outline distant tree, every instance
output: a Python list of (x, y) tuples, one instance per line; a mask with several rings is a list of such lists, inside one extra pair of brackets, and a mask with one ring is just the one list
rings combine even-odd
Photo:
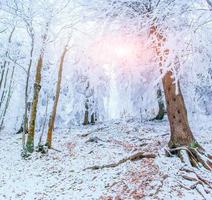
[(165, 112), (165, 105), (163, 100), (163, 96), (161, 88), (158, 86), (157, 93), (158, 108), (159, 108), (157, 116), (153, 119), (158, 120), (162, 120), (164, 118)]
[(87, 79), (87, 85), (85, 91), (85, 107), (84, 118), (83, 125), (93, 124), (95, 123), (95, 119), (94, 115), (95, 115), (92, 108), (93, 104), (92, 98), (94, 94), (94, 90), (92, 89), (91, 88), (90, 83)]
[(5, 54), (3, 57), (3, 61), (0, 70), (0, 112), (1, 110), (0, 119), (0, 129), (2, 129), (3, 128), (5, 116), (7, 111), (11, 96), (11, 92), (14, 72), (15, 67), (13, 65), (12, 70), (11, 72), (10, 68), (11, 70), (11, 65), (12, 63), (10, 61), (11, 54), (12, 38), (14, 34), (16, 27), (17, 26), (13, 26), (10, 31), (7, 43), (7, 47), (5, 50)]

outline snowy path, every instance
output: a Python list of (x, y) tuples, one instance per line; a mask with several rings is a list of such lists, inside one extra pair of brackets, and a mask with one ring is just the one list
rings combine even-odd
[[(34, 153), (32, 160), (23, 160), (20, 156), (21, 144), (21, 135), (0, 134), (0, 143), (0, 199), (29, 200), (80, 200), (99, 199), (103, 200), (116, 199), (176, 199), (200, 200), (204, 198), (195, 190), (188, 190), (182, 187), (183, 184), (192, 184), (182, 179), (178, 172), (183, 165), (178, 158), (165, 158), (163, 149), (167, 144), (169, 137), (169, 131), (167, 122), (146, 122), (140, 123), (135, 120), (129, 120), (127, 124), (125, 121), (115, 121), (84, 128), (75, 128), (68, 130), (57, 130), (54, 136), (54, 147), (62, 152), (50, 150), (47, 156), (39, 153)], [(139, 151), (144, 151), (148, 153), (156, 153), (157, 159), (144, 159), (133, 162), (129, 161), (114, 168), (98, 170), (82, 170), (87, 167), (97, 165), (110, 164)], [(196, 137), (207, 150), (212, 154), (212, 125), (203, 128)], [(208, 180), (212, 179), (211, 174), (207, 173)], [(210, 190), (206, 198), (210, 198), (212, 194)]]

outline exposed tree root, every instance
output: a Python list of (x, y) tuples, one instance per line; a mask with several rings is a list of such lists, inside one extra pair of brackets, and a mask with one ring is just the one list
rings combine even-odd
[(207, 185), (211, 190), (212, 188), (212, 182), (207, 180), (204, 178), (199, 175), (201, 174), (199, 174), (193, 170), (185, 168), (182, 168), (181, 171), (183, 171), (187, 173), (192, 173), (196, 176), (195, 177), (183, 176), (183, 178), (184, 178), (191, 181), (196, 181), (202, 184), (203, 184)]
[(157, 156), (154, 154), (146, 154), (143, 152), (139, 152), (137, 153), (132, 155), (128, 157), (124, 158), (119, 161), (115, 163), (104, 165), (98, 166), (98, 165), (86, 168), (83, 170), (89, 170), (87, 169), (95, 170), (107, 168), (112, 168), (117, 167), (117, 166), (126, 162), (129, 160), (132, 161), (134, 161), (145, 158), (154, 158)]
[[(204, 199), (209, 199), (208, 196), (209, 196), (212, 189), (212, 182), (202, 177), (199, 173), (194, 171), (194, 170), (186, 168), (181, 168), (180, 170), (184, 172), (186, 172), (186, 174), (182, 174), (181, 176), (185, 179), (192, 182), (193, 180), (194, 184), (193, 184), (189, 187), (182, 187), (188, 190), (196, 190), (203, 198)], [(186, 175), (189, 173), (191, 175)]]
[[(192, 169), (192, 167), (200, 168), (203, 167), (211, 172), (212, 168), (211, 156), (206, 154), (203, 148), (198, 145), (195, 147), (185, 146), (169, 149), (165, 149), (165, 151), (167, 156), (171, 156), (178, 155), (182, 161), (182, 162), (186, 163), (189, 168), (190, 166), (190, 169), (186, 168), (182, 168), (181, 171), (187, 172), (181, 175), (186, 180), (194, 182), (194, 184), (189, 187), (181, 186), (186, 189), (191, 190), (196, 190), (203, 198), (204, 199), (209, 199), (208, 196), (209, 196), (212, 189), (212, 182), (207, 180), (200, 175), (201, 171), (197, 172)], [(188, 174), (192, 174), (193, 175), (188, 175)]]
[[(197, 178), (184, 175), (182, 175), (183, 178), (190, 181), (194, 181), (196, 182), (187, 189), (192, 190), (196, 190), (203, 198), (204, 199), (208, 199), (207, 197), (209, 192), (210, 193), (205, 186), (204, 182), (203, 182)], [(211, 187), (207, 185), (207, 186), (211, 188)]]
[(172, 156), (177, 154), (181, 159), (182, 161), (188, 163), (186, 164), (191, 165), (194, 167), (195, 167), (199, 168), (203, 166), (206, 169), (210, 171), (212, 170), (212, 164), (211, 157), (208, 155), (206, 155), (202, 148), (197, 147), (195, 148), (185, 146), (181, 146), (183, 147), (179, 147), (170, 149), (165, 149), (166, 155), (168, 156)]

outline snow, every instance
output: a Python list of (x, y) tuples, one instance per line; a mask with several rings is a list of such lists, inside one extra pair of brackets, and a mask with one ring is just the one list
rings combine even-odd
[[(166, 157), (165, 152), (169, 139), (170, 131), (167, 119), (159, 122), (151, 121), (158, 113), (158, 106), (157, 89), (162, 89), (162, 98), (166, 103), (161, 79), (168, 71), (172, 72), (174, 84), (179, 80), (187, 111), (190, 125), (197, 141), (211, 154), (212, 130), (212, 53), (211, 49), (212, 45), (211, 5), (208, 0), (193, 1), (127, 0), (74, 0), (41, 0), (37, 1), (27, 0), (0, 0), (0, 141), (0, 199), (24, 199), (28, 200), (35, 199), (67, 200), (96, 199), (104, 200), (117, 199), (180, 199), (191, 200), (212, 199), (211, 183), (212, 175), (201, 167), (197, 169), (183, 163), (176, 157)], [(20, 135), (13, 134), (21, 128), (25, 107), (25, 95), (27, 105), (32, 104), (37, 62), (45, 45), (41, 73), (41, 87), (38, 100), (35, 131), (35, 144), (37, 144), (42, 129), (47, 132), (49, 120), (53, 106), (58, 72), (58, 68), (63, 50), (69, 40), (68, 52), (64, 58), (63, 74), (59, 99), (55, 121), (53, 140), (54, 149), (49, 150), (47, 154), (35, 152), (25, 161), (21, 156), (22, 141)], [(140, 151), (147, 153), (155, 154), (156, 158), (144, 158), (137, 161), (127, 161), (113, 168), (107, 168), (96, 170), (86, 169), (92, 166), (115, 163)], [(86, 111), (90, 122), (93, 115), (98, 124), (91, 126), (82, 126)], [(30, 117), (30, 106), (28, 112), (29, 122), (35, 121)], [(26, 73), (32, 63), (30, 74)], [(28, 85), (28, 94), (25, 94), (26, 85)], [(42, 137), (44, 144), (46, 136)], [(28, 77), (30, 82), (25, 84)], [(176, 94), (179, 89), (177, 83)]]
[[(188, 187), (194, 183), (183, 178), (181, 168), (187, 166), (175, 157), (165, 157), (164, 150), (169, 139), (169, 128), (167, 120), (160, 122), (155, 122), (147, 121), (141, 122), (137, 119), (133, 118), (118, 120), (113, 120), (91, 126), (82, 127), (76, 126), (69, 129), (55, 129), (53, 144), (54, 148), (61, 151), (49, 150), (48, 154), (43, 154), (35, 152), (30, 159), (26, 160), (22, 159), (20, 154), (21, 150), (21, 136), (6, 132), (0, 134), (0, 167), (1, 171), (0, 176), (0, 199), (23, 200), (35, 199), (50, 200), (68, 200), (113, 199), (170, 199), (199, 200), (204, 199), (196, 189), (188, 190), (182, 186)], [(199, 133), (195, 133), (195, 136), (202, 146), (206, 149), (208, 153), (212, 153), (212, 149), (211, 145), (212, 139), (212, 128), (211, 119), (207, 119), (207, 123), (199, 121)], [(84, 169), (91, 166), (109, 164), (118, 161), (139, 151), (157, 154), (155, 159), (144, 158), (137, 161), (128, 161), (114, 168), (101, 169), (97, 170)], [(202, 170), (192, 169), (203, 174), (207, 180), (212, 180), (212, 173)], [(205, 199), (211, 199), (212, 190), (210, 189)], [(197, 186), (201, 189), (201, 185)]]

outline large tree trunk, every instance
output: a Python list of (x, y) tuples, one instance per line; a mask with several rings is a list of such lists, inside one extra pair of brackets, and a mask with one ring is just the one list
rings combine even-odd
[[(169, 69), (165, 74), (162, 80), (165, 96), (167, 108), (167, 113), (170, 125), (171, 133), (171, 137), (169, 143), (169, 147), (177, 147), (186, 145), (187, 146), (191, 145), (195, 140), (190, 129), (188, 121), (187, 113), (182, 93), (181, 92), (179, 80), (176, 84), (174, 79), (173, 81), (173, 75), (172, 73)], [(162, 33), (158, 31), (157, 27), (153, 25), (150, 30), (150, 34), (152, 34), (155, 40), (155, 47), (157, 58), (158, 56), (160, 70), (162, 74), (163, 72), (163, 68), (160, 68), (165, 65), (164, 64), (168, 56), (169, 52), (169, 50), (164, 48), (163, 46), (166, 39), (162, 34)], [(173, 65), (175, 64), (177, 63), (173, 63)]]
[[(200, 162), (206, 169), (211, 170), (212, 163), (209, 156), (205, 155), (204, 150), (196, 141), (193, 135), (188, 122), (187, 112), (183, 96), (181, 90), (179, 81), (173, 80), (173, 75), (171, 70), (167, 70), (165, 74), (162, 79), (165, 95), (167, 107), (167, 113), (169, 121), (171, 133), (169, 144), (170, 152), (176, 153), (182, 157), (182, 152), (186, 150), (188, 156), (192, 165), (193, 166), (198, 167)], [(152, 26), (150, 30), (150, 34), (152, 34), (155, 38), (155, 47), (157, 56), (159, 59), (159, 67), (162, 67), (165, 63), (169, 53), (169, 49), (165, 49), (162, 44), (167, 40), (162, 34), (158, 32), (156, 26)], [(178, 61), (170, 64), (173, 65), (178, 65)], [(161, 71), (163, 74), (163, 67)]]
[(65, 56), (68, 50), (67, 51), (67, 46), (65, 46), (63, 53), (61, 57), (59, 68), (58, 74), (58, 78), (56, 88), (56, 93), (53, 106), (51, 115), (49, 120), (48, 129), (47, 139), (46, 144), (48, 147), (49, 148), (51, 148), (52, 144), (52, 134), (54, 126), (56, 114), (58, 102), (60, 94), (61, 83), (62, 79), (62, 74), (64, 62)]
[(176, 83), (173, 83), (172, 74), (169, 70), (163, 78), (163, 84), (165, 95), (167, 107), (167, 113), (170, 125), (171, 133), (171, 137), (169, 143), (169, 148), (173, 148), (181, 146), (188, 146), (195, 142), (196, 142), (192, 134), (188, 121), (187, 112), (184, 101), (183, 96), (181, 92), (180, 86), (178, 81), (178, 93), (176, 93)]

